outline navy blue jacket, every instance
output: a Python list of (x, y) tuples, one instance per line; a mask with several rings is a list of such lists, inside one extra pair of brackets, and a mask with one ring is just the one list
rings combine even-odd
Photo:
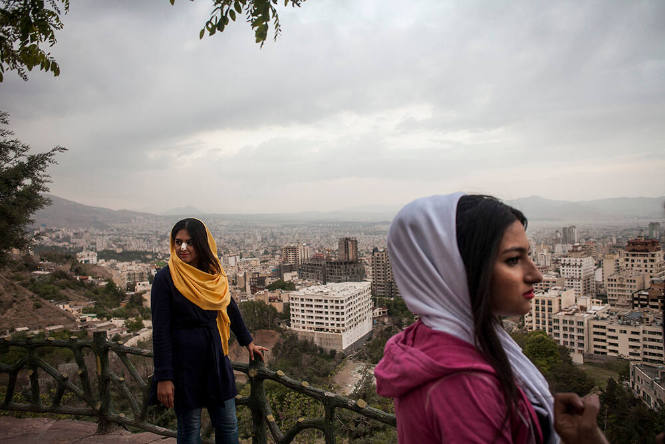
[[(223, 354), (219, 332), (216, 324), (217, 310), (203, 310), (185, 298), (174, 286), (168, 266), (157, 272), (152, 286), (151, 299), (152, 321), (153, 325), (154, 383), (166, 380), (173, 380), (175, 388), (174, 400), (176, 409), (183, 410), (219, 405), (237, 394), (232, 367), (228, 357)], [(232, 298), (227, 310), (231, 323), (231, 328), (241, 346), (245, 346), (252, 342), (252, 338), (242, 319), (241, 314), (235, 302)]]

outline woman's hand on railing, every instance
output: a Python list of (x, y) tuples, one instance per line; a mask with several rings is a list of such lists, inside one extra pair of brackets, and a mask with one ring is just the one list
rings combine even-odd
[(159, 381), (157, 384), (157, 397), (160, 402), (167, 408), (174, 408), (174, 386), (173, 382), (169, 380), (164, 381)]
[(253, 342), (252, 342), (246, 346), (249, 353), (249, 361), (253, 361), (255, 357), (256, 357), (262, 361), (263, 361), (263, 353), (264, 351), (268, 351), (269, 349), (265, 347), (257, 345)]

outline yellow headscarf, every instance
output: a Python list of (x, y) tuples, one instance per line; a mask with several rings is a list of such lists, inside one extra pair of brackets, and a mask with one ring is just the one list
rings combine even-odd
[[(228, 343), (230, 336), (230, 320), (227, 313), (227, 309), (231, 298), (226, 274), (217, 256), (216, 242), (205, 224), (201, 221), (205, 228), (207, 236), (208, 245), (221, 272), (213, 274), (208, 273), (186, 263), (177, 256), (173, 239), (170, 240), (170, 257), (168, 263), (171, 276), (176, 288), (183, 296), (203, 310), (216, 310), (218, 314), (216, 321), (221, 339), (221, 343), (224, 355), (228, 355)], [(195, 253), (200, 256), (200, 251)]]

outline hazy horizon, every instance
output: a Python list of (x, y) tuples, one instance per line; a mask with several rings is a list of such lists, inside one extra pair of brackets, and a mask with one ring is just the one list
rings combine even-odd
[[(288, 214), (311, 213), (357, 212), (365, 212), (370, 213), (374, 212), (397, 211), (402, 207), (399, 205), (376, 205), (360, 206), (341, 208), (334, 208), (322, 210), (309, 210), (289, 211), (287, 209), (278, 213), (274, 212), (268, 212), (218, 213), (207, 211), (205, 209), (193, 207), (178, 207), (159, 209), (155, 211), (141, 210), (136, 210), (128, 208), (112, 208), (94, 204), (89, 204), (66, 198), (62, 196), (58, 196), (52, 193), (47, 193), (47, 197), (54, 198), (52, 197), (68, 200), (83, 205), (94, 207), (98, 207), (115, 211), (127, 211), (149, 213), (156, 215), (164, 216), (188, 214), (189, 213), (173, 213), (177, 210), (186, 210), (192, 214), (190, 210), (194, 210), (201, 214), (206, 214), (210, 215), (217, 214), (221, 215), (226, 214), (251, 215), (270, 214)], [(600, 200), (629, 199), (664, 199), (665, 205), (665, 195), (651, 197), (641, 196), (612, 197), (599, 199), (574, 201), (549, 199), (542, 196), (531, 195), (510, 199), (511, 202), (534, 198), (548, 200), (555, 202), (578, 204)]]

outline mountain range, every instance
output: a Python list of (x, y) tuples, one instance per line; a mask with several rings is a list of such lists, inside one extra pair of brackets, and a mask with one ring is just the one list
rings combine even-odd
[[(192, 207), (170, 210), (161, 215), (127, 210), (114, 210), (106, 208), (85, 205), (49, 194), (51, 205), (37, 212), (34, 217), (35, 225), (78, 228), (87, 227), (102, 229), (114, 226), (140, 222), (144, 223), (169, 224), (182, 217), (199, 216), (240, 223), (252, 222), (259, 223), (295, 223), (332, 221), (343, 222), (382, 222), (391, 221), (399, 208), (384, 207), (358, 208), (326, 212), (273, 213), (253, 214), (216, 214), (204, 213)], [(637, 219), (648, 220), (661, 220), (665, 218), (665, 196), (654, 198), (639, 197), (633, 198), (614, 198), (574, 202), (548, 199), (535, 196), (506, 201), (506, 203), (523, 211), (531, 221), (572, 223), (599, 222), (626, 222)]]

